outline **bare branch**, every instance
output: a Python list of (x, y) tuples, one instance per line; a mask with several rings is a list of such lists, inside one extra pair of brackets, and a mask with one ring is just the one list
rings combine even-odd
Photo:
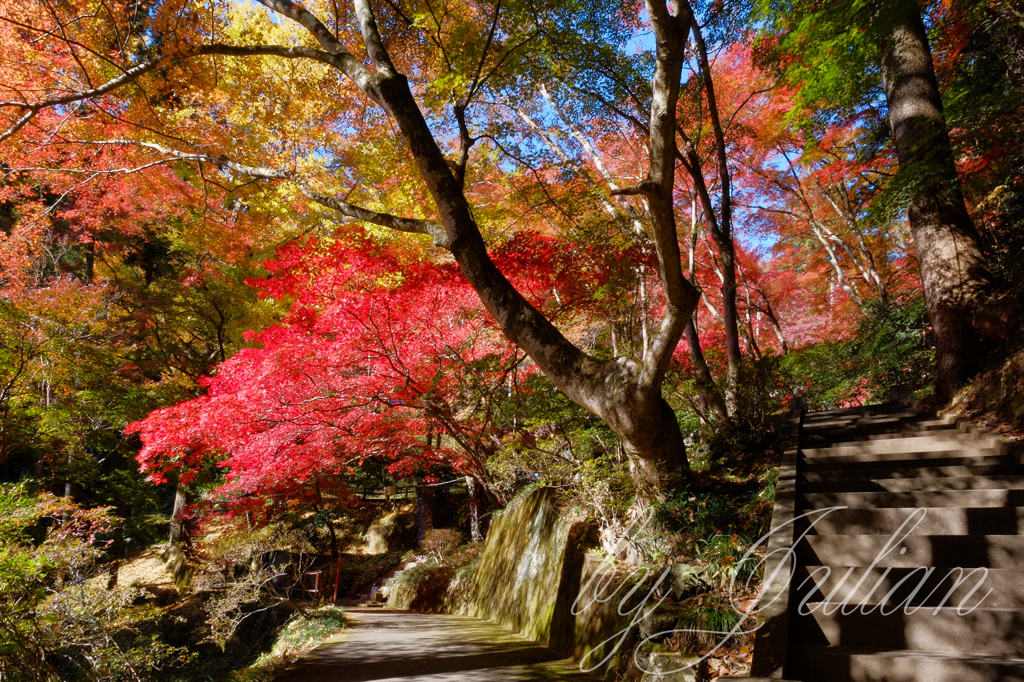
[(2, 133), (0, 133), (0, 143), (14, 134), (28, 123), (37, 113), (38, 109), (30, 108), (23, 116), (18, 119), (6, 130)]
[(483, 67), (494, 38), (500, 13), (501, 0), (497, 0), (495, 7), (493, 18), (485, 45), (483, 50), (470, 88), (466, 97), (466, 105), (471, 101), (481, 81), (481, 76)]

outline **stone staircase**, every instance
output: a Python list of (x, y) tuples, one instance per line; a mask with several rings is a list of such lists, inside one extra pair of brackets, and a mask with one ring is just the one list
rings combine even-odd
[(950, 421), (927, 417), (908, 408), (891, 405), (813, 413), (804, 415), (790, 501), (794, 518), (792, 544), (796, 564), (788, 589), (788, 618), (772, 646), (766, 629), (755, 644), (755, 669), (759, 646), (778, 647), (786, 638), (784, 663), (774, 668), (771, 676), (809, 682), (1024, 682), (1024, 471), (1020, 452), (993, 437), (960, 429)]
[(364, 593), (359, 596), (359, 601), (361, 606), (383, 606), (389, 595), (391, 590), (390, 581), (398, 576), (405, 571), (410, 569), (418, 565), (427, 558), (425, 557), (416, 556), (412, 561), (406, 562), (397, 566), (381, 577)]

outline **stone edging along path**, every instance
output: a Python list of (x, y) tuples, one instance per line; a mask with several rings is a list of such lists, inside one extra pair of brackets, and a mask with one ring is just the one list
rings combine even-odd
[(549, 649), (506, 630), (496, 624), (465, 616), (427, 614), (376, 609), (353, 609), (346, 612), (350, 627), (302, 658), (284, 673), (275, 678), (275, 682), (392, 682), (415, 680), (425, 682), (474, 682), (551, 680), (555, 682), (582, 682), (596, 679)]

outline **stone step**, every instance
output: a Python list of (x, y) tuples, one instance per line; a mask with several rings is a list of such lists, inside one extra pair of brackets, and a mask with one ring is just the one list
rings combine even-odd
[(979, 432), (963, 432), (956, 428), (948, 428), (939, 430), (932, 430), (903, 437), (893, 437), (893, 434), (883, 435), (879, 437), (861, 438), (845, 442), (834, 442), (827, 449), (849, 448), (856, 450), (868, 449), (872, 451), (895, 452), (907, 448), (914, 450), (947, 449), (955, 447), (957, 443), (967, 446), (982, 444), (989, 446), (997, 445), (998, 441), (994, 438)]
[(882, 615), (878, 610), (865, 614), (858, 609), (848, 615), (838, 612), (828, 613), (811, 603), (806, 605), (811, 614), (791, 612), (791, 631), (797, 642), (819, 646), (853, 646), (942, 653), (977, 654), (1011, 657), (1024, 657), (1024, 611), (988, 609), (978, 609), (961, 614), (956, 607), (926, 608), (907, 613), (902, 610), (891, 616)]
[(919, 437), (959, 437), (964, 434), (957, 427), (944, 423), (921, 422), (909, 423), (902, 421), (875, 425), (867, 428), (854, 426), (817, 432), (803, 432), (801, 443), (804, 448), (832, 447), (846, 445), (855, 445), (889, 439), (901, 439)]
[(967, 508), (1000, 507), (1024, 507), (1024, 490), (988, 489), (984, 490), (933, 490), (929, 491), (915, 490), (903, 492), (841, 492), (809, 493), (801, 495), (799, 503), (806, 509), (845, 506), (852, 509), (937, 507), (963, 507)]
[(1024, 566), (1024, 537), (1014, 535), (962, 536), (949, 535), (929, 536), (916, 534), (905, 538), (899, 544), (899, 549), (906, 548), (906, 552), (892, 552), (882, 555), (891, 539), (890, 535), (835, 536), (827, 535), (809, 535), (802, 538), (793, 551), (799, 564), (810, 565), (869, 566), (881, 555), (875, 566), (914, 568), (926, 565), (939, 568), (961, 567), (965, 568), (984, 567), (992, 569), (1015, 569)]
[(882, 453), (890, 454), (932, 451), (945, 451), (976, 447), (994, 447), (999, 444), (994, 439), (974, 433), (961, 433), (949, 434), (941, 432), (937, 434), (909, 437), (839, 443), (823, 448), (801, 448), (803, 454), (810, 458), (822, 456), (841, 456), (861, 454)]
[[(856, 452), (851, 448), (826, 448), (814, 450), (802, 450), (803, 459), (808, 464), (829, 464), (840, 465), (852, 463), (905, 461), (922, 462), (927, 465), (928, 461), (954, 457), (961, 458), (978, 458), (998, 456), (1004, 454), (997, 446), (967, 446), (961, 443), (951, 443), (949, 448), (918, 450), (869, 451)], [(886, 444), (893, 441), (881, 441)], [(808, 454), (810, 452), (818, 454)]]
[(991, 476), (1007, 476), (1024, 474), (1024, 469), (1017, 461), (1004, 457), (993, 463), (978, 465), (960, 465), (938, 466), (930, 462), (928, 466), (895, 466), (879, 468), (877, 464), (860, 465), (835, 469), (829, 469), (821, 465), (815, 470), (807, 470), (803, 467), (801, 473), (801, 490), (805, 485), (814, 483), (891, 479), (903, 479), (916, 481), (926, 479), (967, 479)]
[(825, 422), (803, 423), (802, 435), (813, 438), (821, 437), (833, 439), (844, 434), (851, 434), (858, 440), (865, 435), (874, 433), (895, 432), (917, 432), (923, 435), (936, 431), (959, 430), (955, 424), (918, 415), (911, 416), (895, 415), (858, 420), (847, 420), (835, 419)]
[(787, 676), (799, 680), (826, 680), (830, 682), (1024, 682), (1024, 658), (929, 653), (850, 647), (827, 647), (799, 645), (793, 648), (790, 658), (792, 670), (787, 670)]
[(968, 490), (1024, 490), (1024, 475), (1006, 475), (980, 476), (966, 476), (923, 478), (890, 478), (839, 480), (823, 480), (802, 482), (799, 489), (806, 494), (819, 493), (910, 492)]
[[(847, 604), (846, 611), (862, 605), (887, 605), (886, 613), (896, 609), (898, 605), (935, 607), (942, 606), (958, 606), (966, 610), (976, 606), (992, 609), (1024, 609), (1024, 571), (1016, 569), (906, 568), (878, 568), (810, 565), (798, 567), (794, 575), (793, 587), (796, 606), (803, 602), (826, 602), (831, 606)], [(894, 617), (899, 618), (902, 614), (896, 610)]]
[(814, 460), (805, 460), (800, 463), (800, 470), (805, 473), (812, 473), (828, 471), (873, 471), (872, 475), (877, 477), (877, 472), (888, 469), (899, 470), (922, 469), (916, 477), (928, 476), (927, 470), (939, 468), (956, 467), (1020, 467), (1021, 459), (1019, 453), (1012, 453), (980, 455), (948, 452), (949, 453), (920, 453), (920, 458), (903, 454), (896, 456), (881, 455), (860, 459), (856, 456), (848, 458), (833, 458)]
[[(895, 533), (914, 513), (923, 514), (907, 526), (907, 531), (913, 528), (912, 535), (1016, 535), (1024, 531), (1024, 508), (933, 508), (841, 509), (814, 516), (815, 521), (811, 533), (818, 535), (885, 535)], [(798, 520), (798, 528), (804, 528), (810, 519)]]
[(897, 417), (910, 418), (921, 416), (921, 413), (907, 406), (882, 406), (877, 405), (851, 408), (841, 408), (805, 413), (803, 420), (804, 425), (826, 425), (838, 422), (855, 422)]

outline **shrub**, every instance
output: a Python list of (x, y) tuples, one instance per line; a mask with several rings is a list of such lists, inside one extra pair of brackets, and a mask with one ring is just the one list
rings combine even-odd
[(792, 392), (805, 394), (812, 409), (825, 409), (847, 405), (886, 401), (890, 388), (905, 387), (916, 392), (919, 399), (929, 395), (934, 379), (934, 351), (923, 297), (917, 296), (868, 303), (865, 315), (858, 324), (851, 340), (819, 343), (790, 353), (783, 360), (783, 369), (788, 377)]
[(689, 608), (685, 609), (676, 626), (683, 644), (691, 646), (695, 644), (706, 646), (715, 646), (737, 625), (741, 616), (735, 609), (716, 595), (709, 594), (700, 598)]
[(708, 537), (734, 528), (741, 521), (735, 503), (727, 498), (716, 494), (691, 494), (685, 490), (671, 493), (664, 501), (657, 503), (654, 507), (654, 521), (661, 529), (671, 532), (683, 532), (694, 537)]
[[(301, 607), (287, 597), (287, 589), (295, 578), (310, 566), (310, 559), (304, 551), (307, 547), (301, 532), (278, 523), (252, 530), (224, 525), (205, 542), (198, 544), (192, 562), (193, 574), (192, 585), (195, 590), (211, 595), (205, 605), (211, 630), (210, 640), (223, 648), (242, 622), (253, 615), (283, 603), (293, 610), (301, 611)], [(300, 550), (294, 553), (282, 550)]]
[(720, 589), (726, 589), (733, 583), (739, 586), (744, 584), (752, 577), (759, 564), (760, 557), (753, 554), (746, 556), (749, 546), (745, 538), (735, 535), (718, 534), (708, 539), (697, 541), (697, 559), (703, 565), (702, 578)]
[(451, 613), (463, 613), (467, 608), (479, 562), (480, 544), (468, 543), (449, 550), (446, 556), (446, 565), (441, 565), (432, 557), (409, 569), (404, 570), (390, 583), (391, 591), (388, 601), (388, 608), (405, 609), (426, 612)]
[(322, 641), (345, 628), (346, 624), (343, 609), (331, 606), (324, 606), (309, 612), (307, 617), (296, 615), (282, 628), (274, 645), (270, 651), (260, 655), (252, 665), (232, 675), (232, 679), (238, 682), (265, 682), (270, 680), (300, 656), (316, 647)]
[(463, 543), (463, 537), (461, 533), (454, 529), (431, 529), (426, 532), (422, 544), (422, 548), (430, 553), (435, 559), (439, 565), (443, 565), (445, 560), (446, 553)]
[(99, 561), (119, 520), (106, 509), (85, 509), (49, 494), (30, 495), (25, 485), (0, 484), (0, 609), (0, 679), (16, 681), (85, 680), (141, 680), (160, 667), (184, 661), (187, 650), (160, 642), (157, 631), (158, 609), (144, 603), (149, 593), (131, 586), (109, 587)]

